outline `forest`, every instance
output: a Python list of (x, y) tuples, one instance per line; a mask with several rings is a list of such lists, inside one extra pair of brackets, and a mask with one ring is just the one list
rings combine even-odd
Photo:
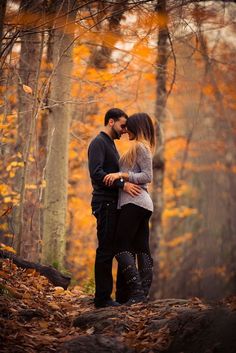
[[(0, 199), (0, 298), (8, 293), (17, 298), (14, 278), (24, 286), (33, 285), (32, 270), (18, 270), (13, 263), (19, 261), (35, 264), (43, 271), (47, 267), (61, 275), (63, 280), (70, 281), (72, 295), (66, 292), (73, 308), (73, 298), (80, 294), (83, 300), (94, 293), (94, 263), (96, 248), (96, 221), (91, 212), (91, 183), (88, 168), (88, 147), (91, 140), (103, 129), (104, 115), (107, 110), (114, 107), (122, 109), (129, 115), (143, 111), (150, 115), (156, 128), (157, 143), (153, 158), (153, 181), (149, 189), (154, 205), (150, 226), (151, 251), (154, 261), (154, 278), (151, 290), (151, 299), (157, 303), (157, 310), (168, 301), (168, 307), (175, 305), (167, 300), (174, 297), (178, 305), (210, 309), (201, 302), (226, 301), (226, 307), (236, 308), (236, 301), (231, 300), (236, 292), (236, 122), (235, 118), (236, 102), (236, 1), (158, 0), (37, 0), (0, 0)], [(166, 352), (171, 340), (164, 338), (161, 325), (161, 343), (158, 347), (154, 345), (131, 344), (130, 352)], [(4, 352), (57, 352), (56, 346), (51, 350), (46, 346), (35, 348), (34, 343), (25, 350), (5, 348)], [(127, 150), (130, 143), (125, 135), (115, 144), (120, 154)], [(205, 353), (197, 345), (194, 351), (173, 349), (168, 352)], [(38, 291), (50, 285), (35, 279), (39, 286)], [(88, 336), (101, 331), (89, 328), (85, 324)], [(59, 297), (61, 286), (67, 291), (67, 285), (55, 283)], [(53, 300), (50, 310), (62, 305)], [(45, 321), (41, 321), (41, 329), (49, 329)], [(232, 352), (228, 350), (213, 350), (208, 352)], [(120, 347), (117, 352), (126, 352), (126, 348)], [(72, 353), (74, 348), (63, 348)], [(130, 335), (125, 343), (133, 341)], [(53, 343), (48, 339), (45, 344)]]

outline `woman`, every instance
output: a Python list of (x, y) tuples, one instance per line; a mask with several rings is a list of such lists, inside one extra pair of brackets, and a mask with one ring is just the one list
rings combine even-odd
[[(152, 280), (152, 260), (149, 245), (149, 220), (153, 211), (153, 204), (147, 189), (147, 184), (152, 181), (152, 150), (155, 145), (155, 138), (154, 127), (151, 118), (145, 113), (138, 113), (129, 117), (127, 121), (127, 132), (129, 136), (129, 140), (133, 140), (133, 146), (120, 158), (120, 172), (108, 174), (104, 179), (106, 185), (111, 185), (116, 179), (121, 178), (141, 186), (141, 193), (137, 196), (131, 196), (122, 190), (120, 190), (118, 206), (121, 210), (117, 227), (116, 238), (116, 258), (123, 272), (128, 290), (127, 304), (137, 303), (145, 300), (148, 295)], [(138, 270), (136, 266), (135, 254), (137, 255), (138, 265)]]

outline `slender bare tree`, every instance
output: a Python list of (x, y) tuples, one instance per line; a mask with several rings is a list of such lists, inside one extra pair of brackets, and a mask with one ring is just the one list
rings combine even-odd
[(24, 167), (18, 170), (16, 177), (16, 191), (20, 193), (20, 203), (15, 213), (15, 224), (17, 248), (17, 253), (24, 258), (29, 258), (29, 256), (35, 260), (37, 250), (33, 251), (33, 237), (30, 230), (30, 213), (32, 210), (32, 204), (26, 204), (26, 185), (29, 175), (29, 162), (28, 158), (32, 150), (30, 152), (34, 129), (35, 114), (37, 103), (37, 91), (42, 54), (43, 44), (43, 36), (35, 31), (34, 32), (35, 22), (32, 18), (34, 14), (38, 14), (41, 8), (33, 3), (26, 0), (22, 0), (20, 6), (20, 15), (22, 24), (21, 35), (20, 33), (21, 46), (19, 66), (18, 85), (18, 134), (17, 149), (24, 162)]
[(161, 19), (158, 33), (157, 54), (157, 88), (156, 111), (156, 117), (157, 121), (156, 126), (156, 136), (157, 142), (153, 162), (154, 171), (153, 172), (153, 192), (152, 196), (154, 205), (154, 211), (151, 224), (151, 235), (152, 249), (154, 260), (154, 280), (152, 288), (152, 297), (156, 297), (158, 295), (159, 255), (158, 249), (159, 245), (159, 240), (163, 234), (162, 220), (163, 202), (163, 193), (164, 171), (165, 164), (164, 159), (164, 146), (165, 142), (163, 133), (164, 129), (165, 115), (165, 110), (167, 98), (166, 77), (168, 54), (168, 34), (169, 36), (167, 18), (167, 5), (166, 0), (159, 0), (156, 6), (156, 10)]
[[(46, 169), (46, 179), (45, 198), (43, 222), (43, 235), (42, 258), (42, 263), (52, 264), (59, 268), (63, 268), (64, 263), (67, 203), (68, 164), (69, 129), (71, 116), (69, 100), (70, 100), (72, 64), (72, 45), (74, 37), (74, 28), (72, 25), (76, 16), (76, 12), (74, 9), (75, 1), (71, 0), (55, 1), (55, 25), (53, 31), (53, 74), (51, 82), (51, 89), (49, 103), (50, 107), (49, 120), (48, 145)], [(60, 19), (59, 23), (56, 18)]]

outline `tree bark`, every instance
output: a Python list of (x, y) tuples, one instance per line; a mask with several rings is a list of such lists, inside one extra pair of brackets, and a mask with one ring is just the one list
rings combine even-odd
[(6, 8), (7, 0), (2, 0), (0, 4), (0, 55), (1, 53), (2, 48), (2, 44), (4, 29), (4, 19), (6, 11)]
[(73, 33), (70, 33), (67, 24), (72, 22), (75, 18), (76, 13), (73, 9), (74, 0), (64, 0), (63, 5), (59, 2), (56, 3), (58, 17), (64, 14), (65, 22), (63, 28), (54, 29), (53, 40), (53, 68), (54, 72), (51, 83), (51, 90), (49, 104), (51, 106), (49, 116), (48, 151), (48, 155), (46, 167), (46, 181), (43, 223), (43, 232), (42, 263), (51, 264), (59, 268), (63, 268), (64, 264), (66, 223), (67, 203), (68, 164), (69, 129), (71, 116), (68, 102), (70, 98), (71, 83), (70, 78), (72, 71), (72, 51)]
[(158, 248), (159, 246), (159, 240), (163, 235), (162, 221), (163, 199), (164, 165), (165, 167), (164, 154), (164, 143), (165, 145), (163, 130), (164, 132), (165, 110), (167, 97), (166, 82), (166, 75), (168, 56), (168, 32), (167, 19), (166, 0), (161, 0), (157, 2), (156, 10), (159, 15), (163, 17), (163, 24), (159, 28), (157, 50), (158, 48), (157, 63), (157, 89), (156, 112), (156, 148), (153, 160), (153, 190), (152, 197), (154, 205), (154, 210), (151, 222), (151, 245), (154, 261), (154, 280), (151, 293), (152, 298), (158, 298), (159, 256)]
[[(18, 97), (19, 101), (18, 108), (18, 135), (17, 148), (24, 163), (24, 167), (19, 169), (16, 175), (16, 190), (20, 195), (20, 203), (14, 214), (14, 227), (17, 235), (16, 242), (17, 254), (27, 259), (31, 258), (35, 260), (38, 252), (36, 243), (33, 239), (37, 238), (37, 230), (34, 230), (34, 238), (30, 229), (31, 225), (32, 211), (35, 206), (35, 202), (34, 197), (30, 197), (30, 200), (26, 208), (26, 182), (30, 173), (32, 181), (34, 172), (31, 167), (29, 172), (29, 163), (28, 159), (31, 147), (31, 144), (34, 127), (34, 115), (36, 107), (38, 79), (42, 53), (40, 46), (42, 39), (38, 33), (31, 31), (36, 23), (27, 23), (21, 34), (21, 48), (19, 66), (19, 74)], [(24, 13), (28, 13), (32, 14), (40, 10), (34, 4), (26, 0), (21, 0), (20, 10)], [(28, 86), (32, 89), (32, 94), (25, 92), (23, 85)]]
[[(120, 23), (123, 15), (128, 7), (128, 1), (120, 0), (113, 5), (110, 12), (108, 23), (107, 33), (110, 34), (111, 42), (110, 44), (103, 42), (100, 47), (96, 47), (93, 51), (90, 60), (90, 65), (95, 67), (99, 69), (106, 69), (111, 59), (111, 56), (115, 45), (121, 35), (120, 30)], [(100, 19), (98, 15), (98, 22), (102, 20)], [(99, 6), (104, 6), (104, 4), (99, 4)]]

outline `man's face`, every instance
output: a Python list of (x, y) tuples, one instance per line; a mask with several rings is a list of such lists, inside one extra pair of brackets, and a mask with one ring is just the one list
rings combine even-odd
[(116, 121), (115, 122), (112, 118), (111, 124), (112, 122), (111, 127), (112, 135), (113, 139), (120, 139), (121, 135), (127, 132), (126, 127), (126, 123), (127, 119), (125, 117), (121, 117)]

